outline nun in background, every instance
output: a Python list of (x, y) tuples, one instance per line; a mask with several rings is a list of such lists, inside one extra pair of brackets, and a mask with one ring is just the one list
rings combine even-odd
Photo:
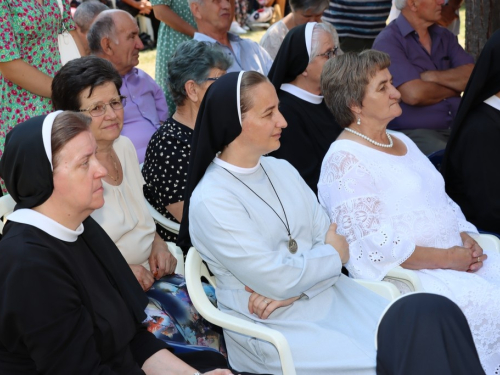
[[(224, 356), (214, 352), (199, 352), (180, 355), (190, 366), (170, 352), (170, 347), (150, 333), (142, 323), (146, 317), (144, 310), (148, 300), (124, 258), (106, 233), (89, 215), (104, 204), (102, 179), (108, 171), (96, 159), (96, 141), (89, 130), (90, 118), (80, 113), (59, 111), (33, 118), (17, 126), (7, 134), (5, 148), (0, 164), (0, 174), (16, 204), (14, 212), (9, 216), (0, 245), (0, 374), (19, 375), (111, 374), (122, 375), (183, 375), (225, 366)], [(230, 375), (231, 370), (216, 370), (205, 373), (213, 375)]]
[[(377, 322), (388, 302), (341, 274), (341, 267), (348, 255), (345, 238), (335, 233), (335, 224), (330, 225), (328, 217), (307, 185), (288, 161), (262, 156), (280, 147), (279, 137), (286, 124), (278, 109), (278, 98), (270, 82), (258, 72), (239, 72), (223, 75), (209, 88), (201, 105), (194, 132), (183, 217), (178, 239), (180, 245), (194, 245), (216, 278), (218, 307), (222, 312), (280, 331), (289, 342), (297, 375), (374, 375), (377, 361), (374, 341)], [(433, 363), (418, 368), (430, 368), (425, 374), (435, 375), (452, 374), (431, 370), (452, 368), (446, 359), (451, 358), (468, 371), (459, 374), (483, 375), (470, 333), (464, 342), (454, 343), (457, 329), (469, 331), (464, 318), (457, 323), (451, 318), (449, 327), (431, 331), (426, 327), (439, 328), (441, 323), (430, 324), (435, 320), (448, 318), (448, 310), (439, 305), (435, 307), (432, 299), (446, 300), (442, 297), (426, 294), (419, 302), (421, 312), (404, 321), (409, 327), (423, 331), (415, 341), (400, 339), (406, 351), (405, 357), (397, 359), (401, 363), (421, 361), (429, 350), (438, 353), (439, 367)], [(234, 367), (260, 373), (281, 374), (280, 360), (275, 348), (269, 343), (231, 331), (224, 331), (230, 363)], [(400, 375), (392, 357), (384, 356), (380, 364), (389, 370), (386, 375)], [(404, 320), (397, 314), (390, 327), (381, 329), (384, 337), (403, 329), (399, 322)], [(403, 308), (414, 299), (408, 296), (402, 304)]]
[(500, 174), (497, 167), (500, 161), (500, 30), (497, 30), (488, 41), (484, 47), (476, 63), (466, 88), (456, 117), (452, 129), (441, 168), (446, 184), (446, 192), (461, 208), (466, 218), (479, 229), (496, 233), (500, 233)]
[(280, 104), (280, 110), (288, 124), (288, 128), (282, 132), (281, 147), (269, 155), (286, 160), (295, 167), (311, 189), (316, 193), (322, 161), (331, 144), (335, 140), (342, 130), (325, 104), (320, 89), (320, 78), (324, 65), (329, 58), (334, 58), (336, 54), (341, 53), (339, 46), (335, 45), (336, 31), (329, 23), (322, 23), (310, 22), (294, 28), (288, 32), (281, 46), (268, 76), (277, 91)]

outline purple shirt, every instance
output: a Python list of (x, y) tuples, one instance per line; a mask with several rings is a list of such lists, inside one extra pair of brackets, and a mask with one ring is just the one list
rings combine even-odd
[(156, 82), (145, 72), (137, 68), (134, 68), (122, 77), (123, 81), (120, 91), (121, 95), (127, 96), (126, 103), (124, 110), (124, 126), (121, 135), (128, 137), (132, 142), (136, 150), (140, 164), (144, 161), (147, 146), (151, 137), (164, 120), (168, 119), (168, 108), (165, 96), (162, 90)]
[[(378, 35), (373, 44), (373, 48), (388, 53), (391, 59), (389, 70), (393, 77), (393, 83), (395, 87), (412, 80), (419, 79), (422, 72), (430, 70), (446, 70), (475, 62), (459, 44), (455, 35), (448, 30), (435, 24), (429, 27), (432, 44), (430, 56), (420, 42), (418, 35), (401, 13), (397, 19), (392, 22)], [(461, 97), (450, 97), (436, 104), (425, 106), (411, 106), (401, 101), (402, 115), (390, 122), (389, 129), (449, 129), (457, 112)]]

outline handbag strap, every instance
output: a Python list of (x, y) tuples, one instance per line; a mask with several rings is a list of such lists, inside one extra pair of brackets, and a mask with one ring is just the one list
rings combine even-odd
[(64, 7), (62, 1), (63, 0), (57, 0), (59, 8), (60, 8), (61, 16), (62, 18), (60, 19), (64, 18)]
[(63, 21), (64, 17), (64, 7), (62, 1), (64, 0), (57, 0), (59, 8), (60, 8), (61, 16), (61, 23), (62, 33), (63, 33), (67, 30), (65, 26)]

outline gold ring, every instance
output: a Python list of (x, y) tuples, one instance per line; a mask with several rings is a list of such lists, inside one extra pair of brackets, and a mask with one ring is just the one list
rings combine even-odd
[(264, 298), (264, 303), (269, 304), (271, 301), (266, 298), (265, 300)]
[(479, 264), (480, 260), (480, 257), (477, 257), (477, 261)]

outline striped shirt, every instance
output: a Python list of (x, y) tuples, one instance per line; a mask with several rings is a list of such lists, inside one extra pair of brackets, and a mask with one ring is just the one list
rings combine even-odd
[(348, 37), (374, 39), (386, 25), (386, 21), (390, 11), (392, 3), (392, 0), (372, 0), (368, 1), (360, 0), (331, 0), (328, 9), (326, 9), (323, 15), (323, 20), (332, 23), (338, 33), (339, 37)]

